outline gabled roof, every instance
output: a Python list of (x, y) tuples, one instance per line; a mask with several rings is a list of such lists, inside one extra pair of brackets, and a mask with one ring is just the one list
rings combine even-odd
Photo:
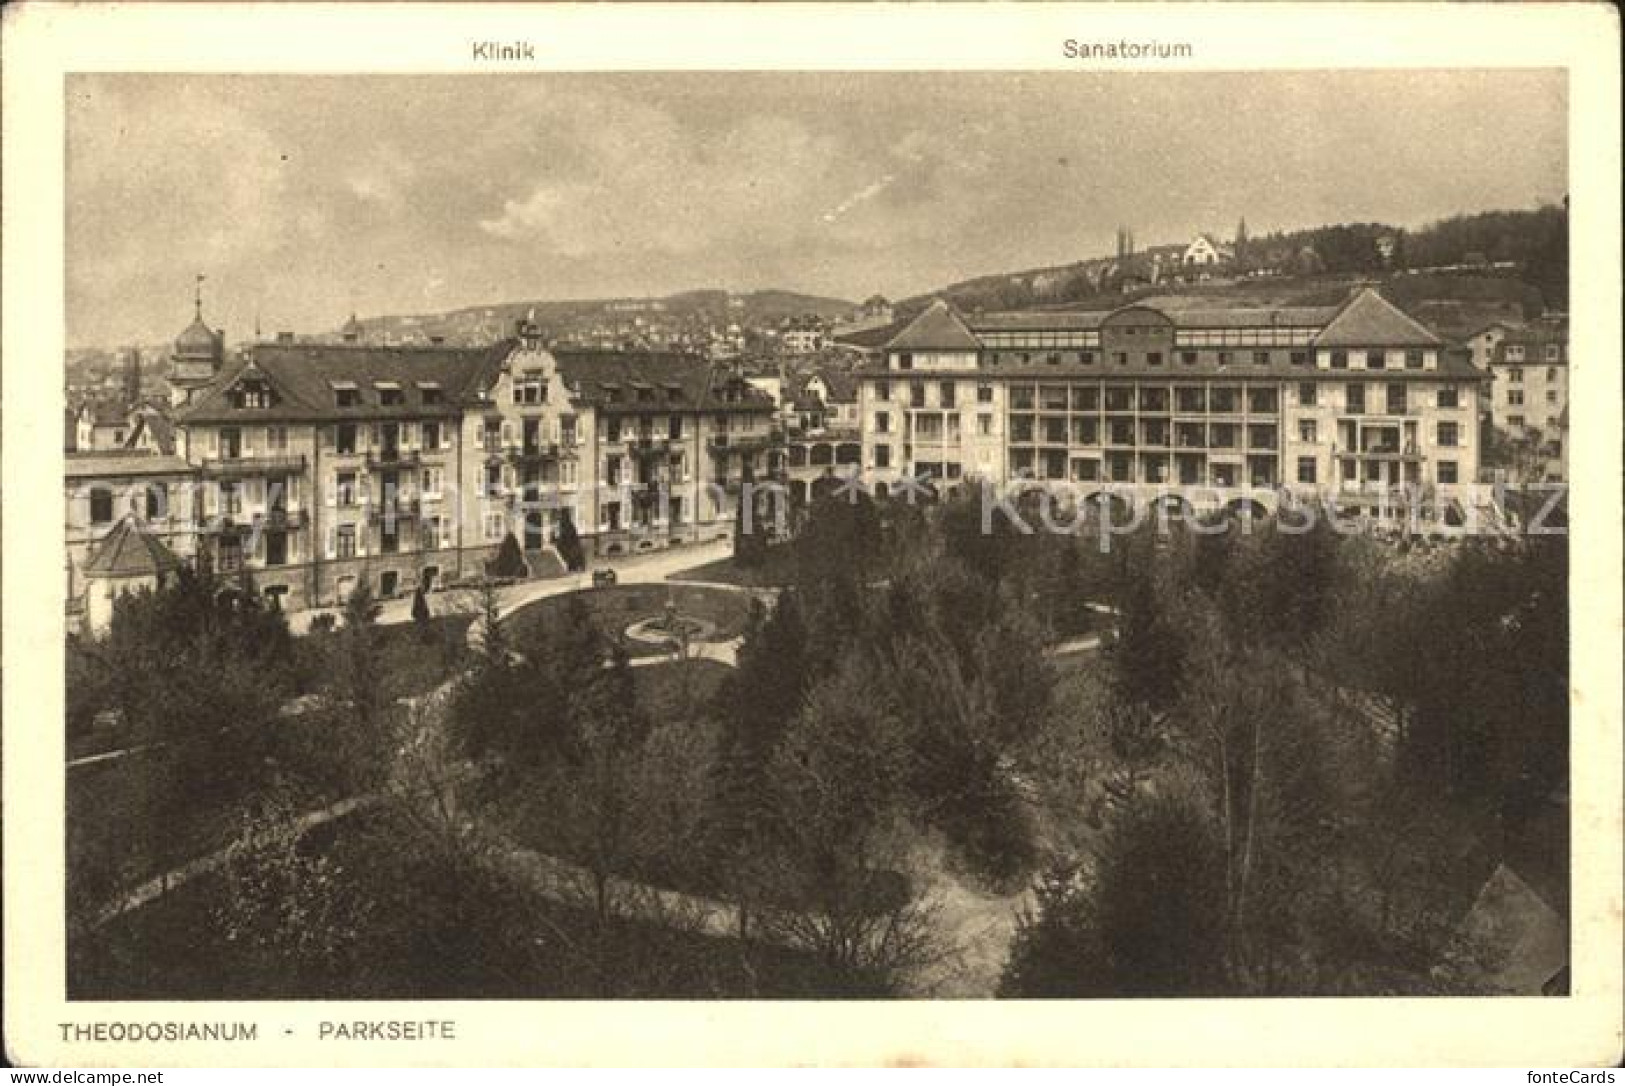
[(1436, 335), (1381, 296), (1377, 291), (1368, 287), (1363, 289), (1347, 302), (1342, 309), (1315, 339), (1316, 347), (1382, 347), (1441, 346), (1442, 342)]
[(900, 320), (876, 327), (838, 333), (833, 337), (836, 344), (862, 349), (876, 349), (884, 347), (911, 322)]
[(817, 371), (814, 375), (822, 380), (829, 402), (846, 403), (855, 403), (858, 398), (858, 383), (850, 373), (841, 370), (826, 369)]
[(180, 559), (157, 537), (141, 529), (133, 517), (127, 516), (114, 526), (85, 564), (84, 572), (87, 576), (116, 577), (154, 576), (175, 571), (182, 566)]
[(173, 426), (169, 418), (160, 412), (150, 409), (144, 409), (137, 412), (135, 425), (125, 443), (126, 448), (135, 448), (143, 431), (148, 433), (156, 450), (161, 454), (173, 454), (175, 447)]
[(940, 297), (911, 322), (896, 336), (886, 344), (887, 349), (904, 350), (980, 350), (981, 343), (953, 308)]
[(80, 408), (81, 417), (87, 416), (93, 426), (116, 427), (125, 425), (127, 421), (127, 413), (125, 407), (120, 403), (108, 400), (88, 400)]
[[(194, 404), (180, 411), (177, 421), (184, 423), (227, 421), (412, 417), (450, 412), (493, 374), (512, 347), (512, 340), (480, 348), (375, 346), (354, 344), (258, 344), (201, 391)], [(245, 374), (263, 376), (274, 389), (276, 403), (267, 408), (236, 408), (226, 395)], [(377, 384), (393, 382), (401, 386), (401, 404), (382, 405)], [(355, 385), (360, 403), (338, 408), (334, 387)], [(445, 404), (429, 405), (423, 402), (421, 385), (440, 386)]]

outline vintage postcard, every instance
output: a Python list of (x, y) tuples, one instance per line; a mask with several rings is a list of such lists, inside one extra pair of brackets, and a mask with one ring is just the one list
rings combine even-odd
[(30, 1066), (741, 1064), (1611, 1065), (1621, 1057), (1620, 149), (1618, 12), (1602, 5), (18, 5), (4, 12), (5, 1038), (9, 1059)]

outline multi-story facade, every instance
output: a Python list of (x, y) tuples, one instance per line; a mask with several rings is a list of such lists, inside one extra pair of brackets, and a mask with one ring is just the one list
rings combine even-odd
[(1569, 373), (1568, 361), (1568, 329), (1566, 320), (1543, 320), (1509, 331), (1494, 345), (1488, 364), (1493, 381), (1490, 403), (1491, 424), (1514, 438), (1533, 438), (1541, 444), (1547, 460), (1544, 470), (1548, 478), (1567, 479), (1566, 465)]
[(508, 535), (518, 540), (534, 570), (562, 567), (551, 543), (567, 517), (587, 547), (609, 556), (728, 534), (740, 483), (748, 472), (763, 478), (780, 467), (772, 401), (743, 381), (690, 356), (608, 351), (551, 351), (528, 324), (516, 337), (486, 348), (370, 346), (351, 340), (337, 344), (258, 343), (224, 366), (214, 380), (193, 390), (177, 418), (177, 453), (199, 476), (192, 553), (221, 572), (246, 574), (260, 591), (291, 608), (332, 605), (363, 581), (382, 597), (477, 576)]
[(1431, 496), (1450, 522), (1483, 503), (1476, 422), (1481, 375), (1428, 330), (1368, 289), (1336, 308), (1206, 309), (1133, 305), (1110, 312), (1041, 312), (963, 317), (939, 300), (887, 344), (884, 364), (864, 371), (859, 385), (863, 467), (887, 486), (906, 473), (950, 488), (973, 476), (1001, 486), (1017, 480), (1064, 483), (1086, 491), (1212, 507), (1247, 502), (1269, 511), (1283, 495), (1335, 499), (1340, 507), (1387, 520), (1395, 496)]

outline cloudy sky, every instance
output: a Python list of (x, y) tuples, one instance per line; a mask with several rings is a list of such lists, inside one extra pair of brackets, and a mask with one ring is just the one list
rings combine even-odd
[(233, 340), (251, 331), (257, 312), (265, 330), (332, 330), (348, 315), (434, 311), (490, 301), (662, 294), (684, 289), (781, 287), (857, 300), (875, 291), (901, 297), (973, 275), (1108, 254), (1119, 222), (1132, 226), (1140, 245), (1183, 239), (1199, 229), (1230, 233), (1243, 215), (1251, 233), (1354, 219), (1416, 225), (1453, 213), (1561, 200), (1566, 184), (1566, 89), (1561, 73), (996, 74), (608, 74), (501, 77), (311, 77), (73, 76), (68, 83), (67, 335), (70, 346), (163, 342), (187, 323), (194, 274), (206, 274), (205, 315)]

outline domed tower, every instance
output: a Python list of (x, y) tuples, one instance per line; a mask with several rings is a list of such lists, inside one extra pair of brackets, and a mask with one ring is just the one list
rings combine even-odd
[(197, 282), (194, 319), (180, 334), (175, 342), (170, 368), (171, 402), (178, 407), (189, 402), (198, 389), (212, 381), (219, 371), (223, 360), (223, 334), (210, 329), (204, 322), (201, 315), (201, 284), (204, 278), (200, 275)]

